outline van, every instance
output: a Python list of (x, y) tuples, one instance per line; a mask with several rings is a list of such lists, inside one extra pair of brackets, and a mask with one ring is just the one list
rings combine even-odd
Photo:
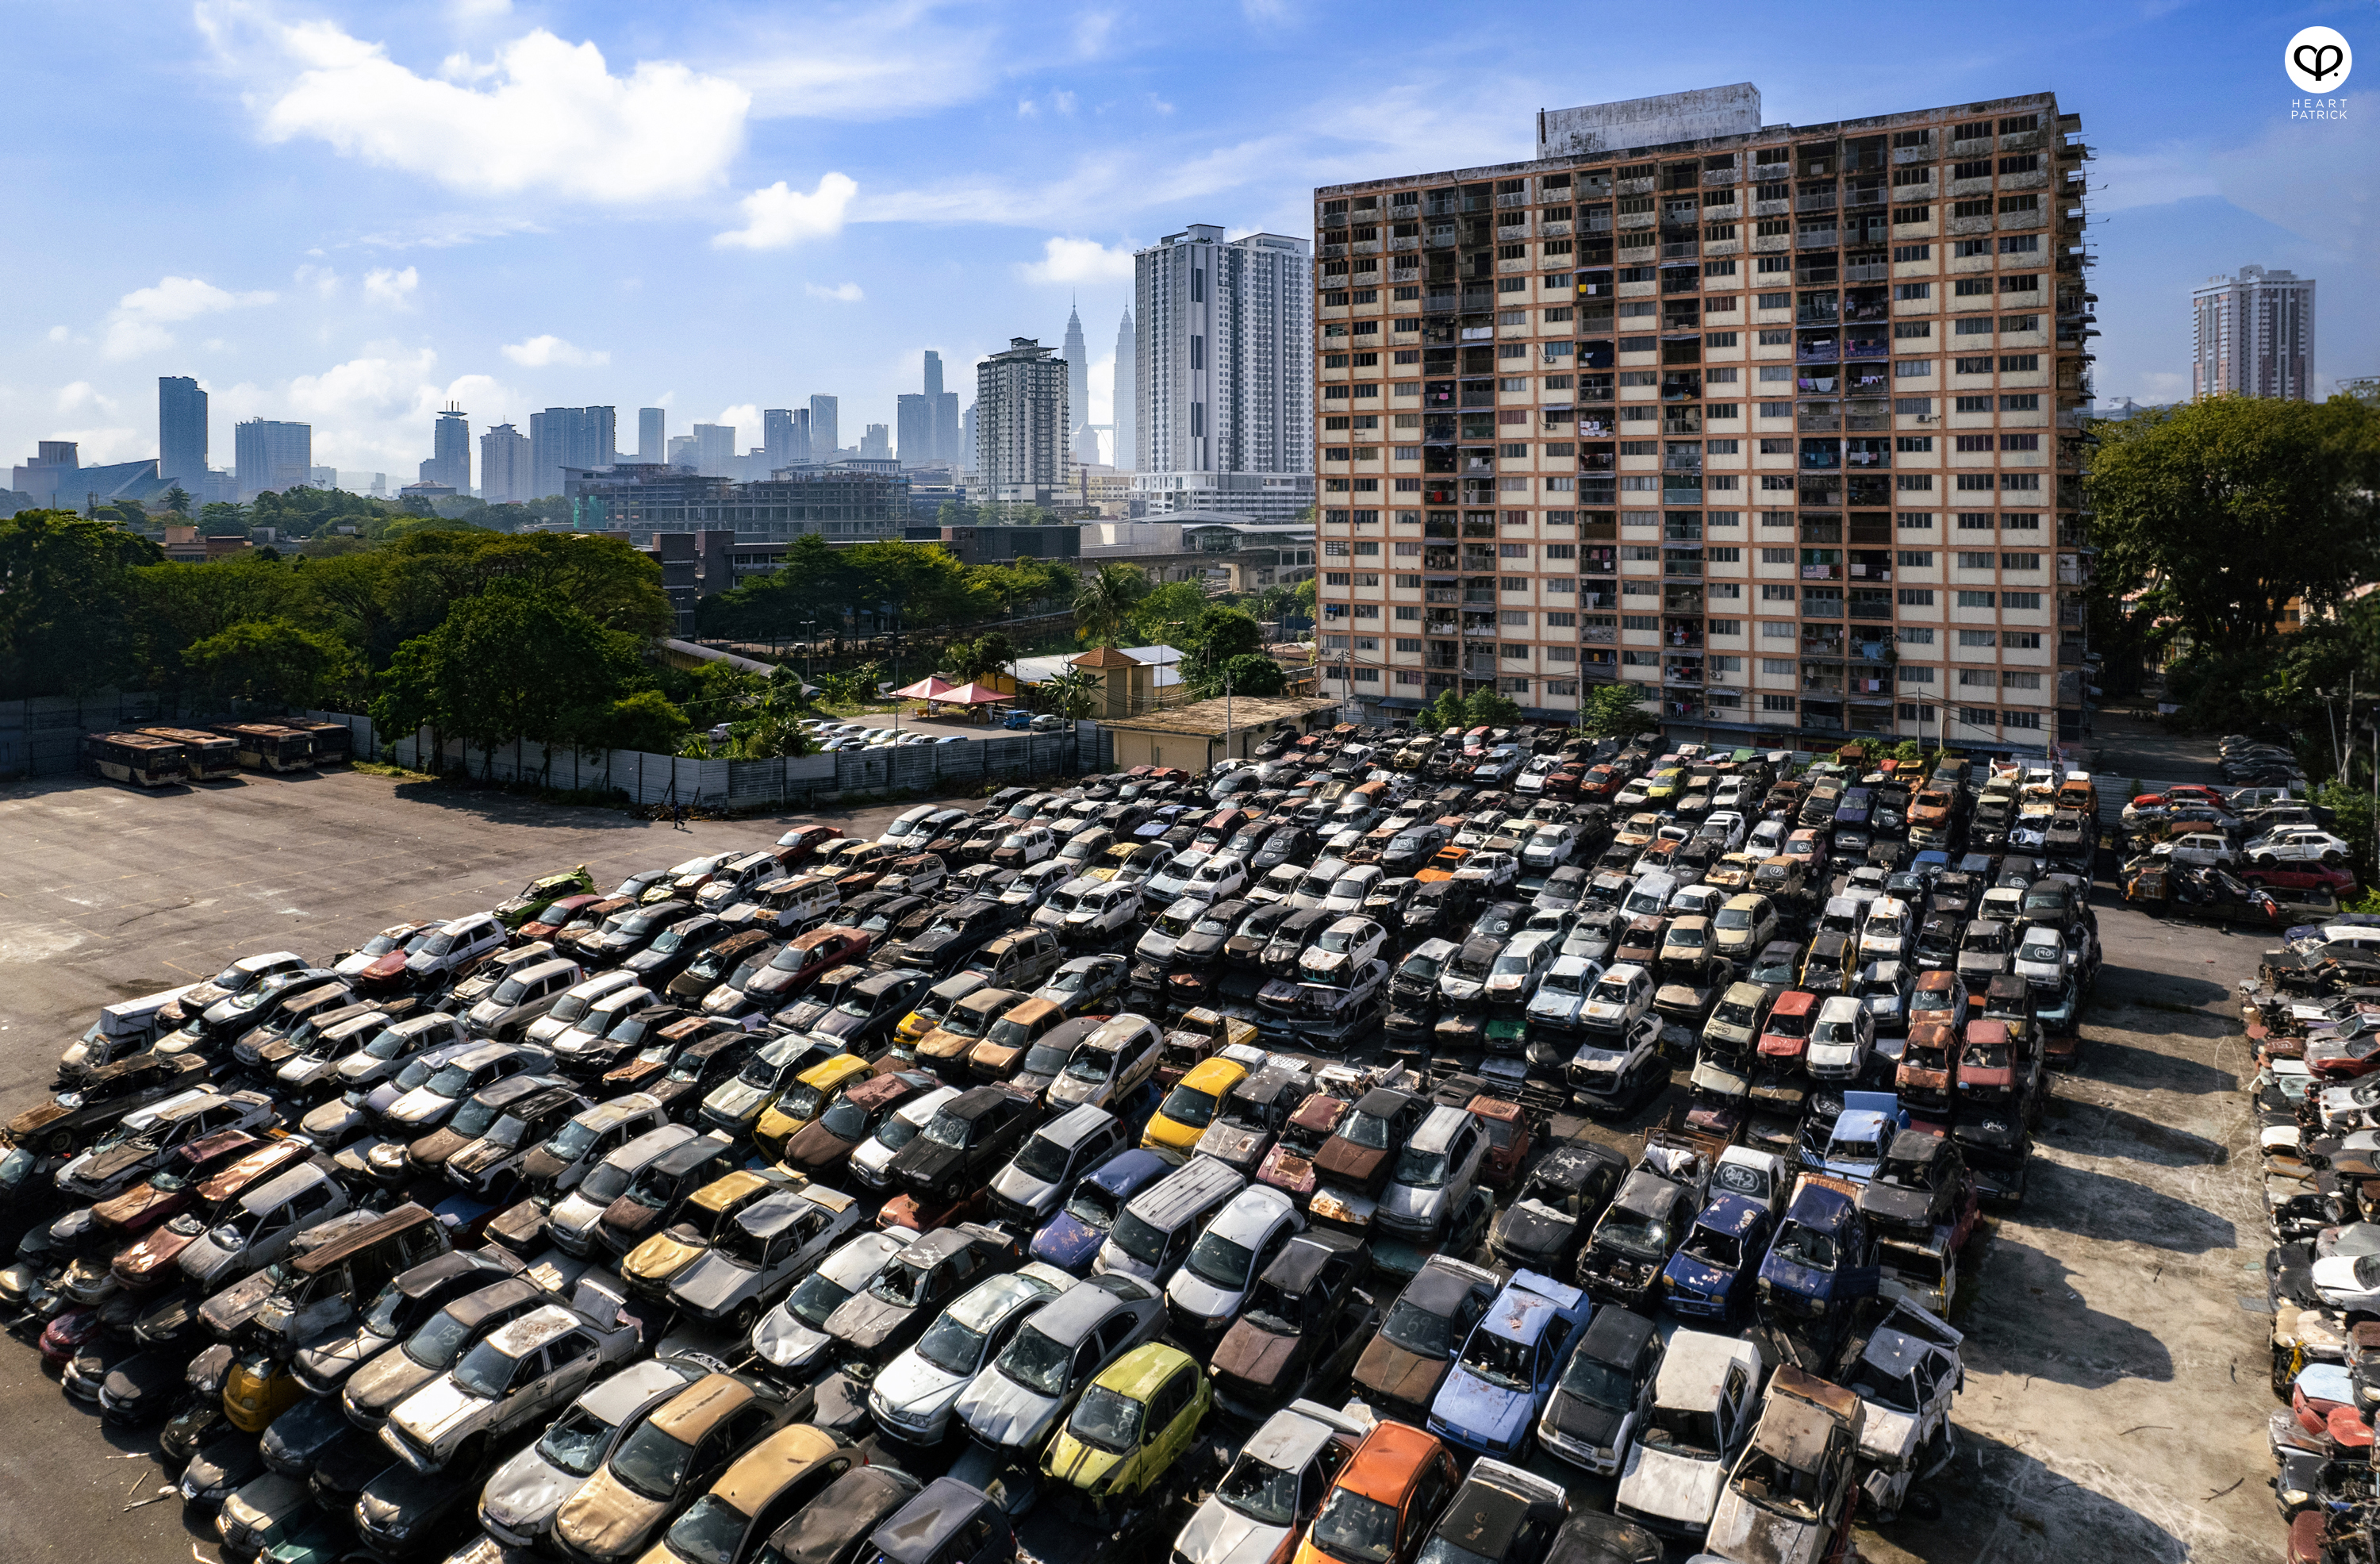
[(528, 1027), (523, 1041), (535, 1045), (552, 1048), (557, 1039), (585, 1020), (596, 1002), (610, 995), (638, 986), (638, 975), (625, 970), (614, 970), (586, 979), (570, 988), (547, 1012)]
[(96, 1022), (61, 1055), (59, 1069), (61, 1081), (74, 1078), (149, 1048), (167, 1028), (163, 1012), (199, 985), (189, 984), (103, 1007)]
[(410, 1202), (333, 1242), (298, 1256), (288, 1267), (289, 1276), (250, 1321), (251, 1329), (269, 1341), (290, 1349), (314, 1340), (350, 1323), (397, 1275), (448, 1252), (452, 1244), (443, 1224), (427, 1208)]
[(614, 1201), (626, 1192), (643, 1168), (678, 1147), (698, 1139), (697, 1131), (687, 1125), (669, 1124), (648, 1130), (620, 1146), (583, 1178), (575, 1190), (554, 1205), (549, 1216), (548, 1236), (566, 1252), (582, 1259), (594, 1253), (601, 1219)]
[(432, 984), (451, 977), (468, 964), (506, 944), (509, 933), (491, 911), (454, 919), (406, 960), (407, 977), (417, 984)]
[(314, 1159), (281, 1174), (263, 1186), (243, 1193), (234, 1212), (190, 1243), (177, 1258), (178, 1268), (203, 1292), (212, 1293), (279, 1260), (289, 1249), (297, 1235), (347, 1210), (350, 1201), (324, 1161)]
[(616, 1097), (581, 1111), (528, 1155), (521, 1169), (525, 1178), (541, 1191), (558, 1196), (573, 1190), (585, 1175), (634, 1138), (662, 1127), (667, 1121), (661, 1101), (650, 1094), (636, 1093)]
[(1033, 928), (1014, 931), (992, 939), (968, 959), (963, 970), (982, 975), (994, 986), (1029, 991), (1040, 985), (1058, 966), (1062, 956), (1056, 939), (1048, 929)]
[(782, 934), (808, 930), (840, 910), (841, 893), (834, 879), (819, 874), (772, 880), (745, 893), (720, 916), (730, 923), (750, 923)]
[(1621, 912), (1632, 918), (1661, 915), (1677, 888), (1676, 877), (1664, 870), (1653, 869), (1645, 872), (1638, 877), (1621, 904)]
[(475, 1035), (500, 1041), (516, 1041), (526, 1028), (543, 1017), (567, 990), (584, 979), (584, 973), (573, 959), (555, 958), (513, 972), (464, 1014), (465, 1026)]
[(1118, 1217), (1093, 1261), (1093, 1275), (1121, 1274), (1160, 1287), (1182, 1263), (1207, 1223), (1247, 1184), (1235, 1169), (1211, 1158), (1196, 1158), (1135, 1196)]

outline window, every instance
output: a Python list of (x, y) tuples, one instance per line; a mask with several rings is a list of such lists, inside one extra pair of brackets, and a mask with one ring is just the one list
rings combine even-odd
[[(1706, 346), (1713, 348), (1739, 347), (1739, 332), (1712, 332), (1706, 336)], [(1733, 379), (1731, 372), (1729, 378)]]
[(1896, 436), (1895, 443), (1896, 451), (1901, 453), (1927, 453), (1933, 450), (1933, 437), (1929, 435), (1912, 435), (1904, 434)]
[(1995, 605), (1995, 593), (1988, 591), (1962, 590), (1957, 593), (1957, 605), (1962, 608), (1992, 608)]
[[(1998, 243), (2000, 254), (2037, 253), (2040, 249), (2040, 235), (2023, 235), (2002, 237)], [(2004, 206), (2003, 211), (2010, 210)]]
[(1903, 684), (1931, 684), (1936, 682), (1937, 670), (1930, 666), (1901, 665), (1897, 671), (1898, 681)]
[(1897, 563), (1903, 568), (1931, 568), (1935, 561), (1932, 550), (1899, 550)]
[(1798, 630), (1792, 621), (1775, 620), (1762, 622), (1761, 634), (1764, 639), (1779, 639), (1790, 640), (1796, 636)]
[(2038, 491), (2042, 488), (2041, 475), (2037, 473), (2019, 473), (2012, 472), (2000, 474), (2000, 488), (2004, 491)]
[(2041, 633), (2036, 631), (2007, 630), (2002, 634), (2002, 644), (2009, 649), (2039, 650), (2042, 644)]
[(1999, 289), (2002, 293), (2016, 292), (2038, 292), (2040, 288), (2039, 274), (2013, 274), (2001, 275), (1999, 279)]
[(1935, 602), (1935, 593), (1932, 588), (1899, 588), (1897, 599), (1900, 605), (1932, 607)]
[[(1795, 563), (1795, 552), (1790, 548), (1762, 548), (1761, 553), (1761, 563), (1774, 565), (1790, 565)], [(1776, 594), (1789, 600), (1792, 594), (1791, 589), (1787, 588)]]
[[(1895, 246), (1892, 251), (1892, 261), (1896, 263), (1921, 263), (1930, 260), (1931, 249), (1930, 244), (1920, 244)], [(1898, 183), (1904, 175), (1930, 174), (1930, 171), (1910, 170), (1896, 171), (1895, 179)]]
[(1708, 621), (1708, 633), (1715, 636), (1737, 636), (1742, 634), (1742, 621), (1729, 618), (1715, 618)]
[(2039, 451), (2041, 437), (2038, 434), (2026, 433), (2022, 434), (2004, 433), (1999, 436), (1999, 448), (2003, 451)]
[(1758, 344), (1764, 346), (1790, 346), (1792, 340), (1791, 329), (1761, 329), (1757, 335)]
[(1346, 542), (1338, 540), (1325, 540), (1323, 546), (1323, 553), (1326, 557), (1344, 557), (1349, 552), (1349, 545)]
[(1958, 320), (1955, 324), (1955, 334), (1960, 336), (1990, 335), (1994, 328), (1994, 319), (1989, 316), (1973, 316)]
[(1958, 683), (1963, 687), (1995, 688), (1997, 681), (1994, 670), (1987, 668), (1968, 668), (1960, 670)]
[(1896, 225), (1922, 224), (1932, 220), (1932, 208), (1930, 204), (1895, 205), (1891, 210), (1891, 220)]
[(1969, 434), (1964, 434), (1954, 436), (1954, 449), (1963, 453), (1990, 452), (1994, 449), (1994, 436), (1987, 433)]
[(1954, 410), (1961, 413), (1989, 413), (1993, 409), (1993, 400), (1989, 395), (1978, 396), (1961, 396), (1954, 397)]
[(1934, 645), (1937, 632), (1930, 627), (1899, 627), (1898, 638), (1900, 643), (1906, 645)]
[(1998, 362), (2002, 373), (2021, 373), (2038, 372), (2040, 365), (2039, 355), (2035, 354), (2003, 355)]
[(1991, 277), (1961, 277), (1954, 280), (1954, 295), (1958, 297), (1988, 296), (1994, 292)]
[(1764, 293), (1755, 296), (1755, 308), (1763, 310), (1785, 310), (1792, 308), (1792, 301), (1791, 293)]
[[(1899, 322), (1894, 325), (1894, 338), (1900, 340), (1930, 339), (1932, 333), (1932, 323), (1928, 321)], [(1967, 323), (1961, 322), (1961, 328)]]
[(2007, 609), (2018, 611), (2036, 611), (2041, 607), (2042, 594), (2038, 593), (2023, 592), (2010, 592), (2003, 594), (2002, 605)]
[(2035, 672), (2005, 671), (2001, 677), (2003, 688), (2034, 690), (2042, 688), (2042, 676)]
[(1325, 571), (1323, 583), (1327, 586), (1339, 586), (1342, 587), (1351, 585), (1352, 579), (1349, 573)]
[(2036, 315), (2024, 314), (2003, 316), (2000, 321), (2000, 330), (2005, 333), (2034, 332), (2040, 329), (2040, 317)]
[(1894, 285), (1894, 299), (1899, 301), (1926, 300), (1931, 299), (1931, 282), (1905, 282)]
[(1994, 524), (1994, 517), (1989, 513), (1979, 513), (1962, 512), (1957, 514), (1957, 527), (1961, 530), (1990, 530)]
[[(1988, 374), (1992, 372), (1993, 360), (1989, 356), (1975, 357), (1961, 357), (1955, 360), (1954, 373), (1961, 374)], [(1989, 409), (1987, 400), (1985, 411)]]
[(1795, 708), (1795, 699), (1792, 695), (1778, 694), (1763, 694), (1761, 698), (1762, 710), (1778, 713), (1792, 713)]
[(1958, 721), (1970, 727), (1989, 727), (1996, 726), (1998, 714), (1990, 708), (1960, 708)]
[(2039, 527), (2039, 516), (2033, 513), (2003, 513), (2000, 518), (2000, 524), (2004, 530), (2029, 530), (2037, 531)]
[(1934, 400), (1929, 397), (1896, 397), (1893, 404), (1893, 410), (1896, 415), (1906, 416), (1931, 417)]
[(1895, 379), (1931, 378), (1935, 372), (1935, 362), (1931, 360), (1897, 360), (1894, 367)]
[(1959, 645), (1967, 648), (1987, 648), (1997, 645), (1997, 633), (1991, 629), (1963, 629), (1959, 631)]
[(2001, 411), (2037, 411), (2040, 408), (2040, 398), (2037, 393), (2004, 394), (1999, 397), (1999, 407)]
[(1741, 563), (1742, 549), (1731, 546), (1716, 546), (1706, 550), (1706, 557), (1708, 561), (1716, 563)]
[(1995, 556), (1989, 552), (1972, 552), (1962, 551), (1958, 554), (1958, 565), (1960, 568), (1989, 570), (1995, 567)]

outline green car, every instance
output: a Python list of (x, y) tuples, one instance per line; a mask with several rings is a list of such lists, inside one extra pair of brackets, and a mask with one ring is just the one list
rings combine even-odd
[(516, 929), (531, 921), (553, 902), (567, 896), (593, 893), (595, 886), (587, 866), (582, 863), (570, 871), (543, 877), (531, 882), (518, 895), (500, 904), (495, 910), (495, 915), (507, 929)]
[(341, 1519), (318, 1510), (259, 1555), (257, 1564), (334, 1564), (355, 1551), (354, 1533)]

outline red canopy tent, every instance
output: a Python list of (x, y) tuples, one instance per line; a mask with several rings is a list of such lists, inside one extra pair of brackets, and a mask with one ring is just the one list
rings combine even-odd
[(953, 687), (931, 674), (914, 684), (892, 691), (896, 698), (931, 701), (943, 699)]
[(971, 681), (965, 685), (946, 688), (943, 692), (931, 698), (939, 703), (965, 704), (969, 706), (1011, 702), (1014, 697)]

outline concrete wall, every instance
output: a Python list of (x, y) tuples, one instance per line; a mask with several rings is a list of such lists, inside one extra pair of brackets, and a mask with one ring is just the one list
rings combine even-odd
[(1744, 83), (1556, 110), (1538, 112), (1538, 158), (1546, 158), (1672, 144), (1710, 137), (1747, 134), (1762, 129), (1760, 92), (1755, 84)]

